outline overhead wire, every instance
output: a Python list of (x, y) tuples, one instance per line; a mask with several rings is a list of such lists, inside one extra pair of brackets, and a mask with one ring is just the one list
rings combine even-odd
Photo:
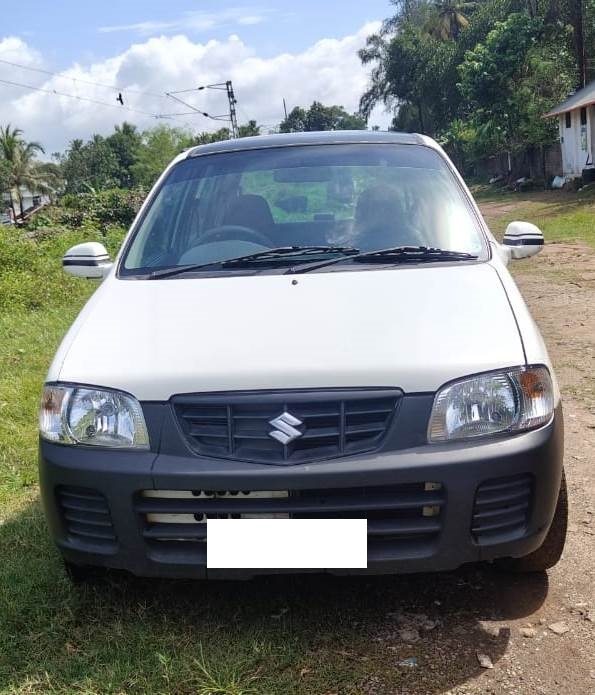
[(30, 71), (55, 77), (66, 80), (73, 81), (119, 92), (124, 92), (132, 94), (144, 95), (162, 99), (167, 99), (166, 93), (160, 93), (147, 90), (139, 90), (132, 88), (126, 88), (115, 85), (110, 85), (74, 76), (59, 72), (55, 72), (40, 68), (25, 65), (4, 59), (0, 59), (0, 63)]
[(82, 101), (105, 107), (114, 108), (150, 117), (159, 120), (173, 120), (184, 124), (185, 125), (191, 125), (187, 122), (176, 117), (186, 114), (158, 114), (144, 110), (120, 104), (115, 104), (76, 94), (71, 94), (58, 90), (45, 88), (0, 78), (0, 84), (26, 89), (39, 92), (50, 95), (73, 99), (78, 101)]
[[(44, 88), (12, 80), (0, 79), (0, 84), (21, 88), (57, 96), (74, 99), (106, 107), (122, 109), (132, 113), (136, 113), (156, 119), (163, 119), (174, 120), (192, 128), (196, 126), (178, 117), (189, 116), (198, 113), (204, 117), (218, 122), (231, 120), (227, 115), (212, 115), (174, 96), (176, 94), (198, 91), (208, 88), (217, 89), (224, 89), (225, 83), (217, 83), (203, 87), (171, 92), (158, 93), (148, 90), (141, 90), (102, 83), (91, 80), (18, 63), (4, 59), (0, 59), (0, 64), (6, 65), (72, 82), (75, 94), (71, 94), (60, 90)], [(122, 94), (134, 94), (167, 100), (173, 99), (190, 108), (192, 112), (174, 113), (154, 113), (145, 110), (127, 106), (123, 102)], [(79, 83), (113, 91), (118, 93), (116, 100), (120, 102), (117, 105), (89, 97), (79, 95), (76, 88)]]

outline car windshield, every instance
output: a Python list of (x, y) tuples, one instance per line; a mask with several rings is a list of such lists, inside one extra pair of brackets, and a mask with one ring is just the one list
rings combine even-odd
[[(148, 205), (125, 250), (119, 272), (124, 275), (160, 275), (157, 271), (172, 269), (202, 271), (236, 273), (248, 266), (272, 272), (285, 272), (290, 265), (403, 246), (430, 247), (485, 258), (486, 246), (472, 207), (441, 154), (423, 145), (379, 144), (342, 144), (267, 148), (188, 157), (173, 167)], [(240, 264), (224, 262), (247, 256)], [(320, 272), (338, 267), (331, 265), (320, 267)], [(264, 253), (273, 249), (282, 252)]]

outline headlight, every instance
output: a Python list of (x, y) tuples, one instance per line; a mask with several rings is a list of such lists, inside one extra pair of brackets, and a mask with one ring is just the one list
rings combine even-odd
[(553, 415), (554, 399), (552, 382), (548, 369), (543, 366), (525, 368), (521, 367), (499, 372), (488, 373), (463, 379), (443, 387), (436, 395), (428, 429), (428, 441), (433, 442), (467, 439), (507, 432), (514, 432), (531, 429), (547, 423)]
[(135, 398), (122, 392), (63, 385), (46, 385), (43, 393), (40, 414), (40, 433), (43, 438), (58, 443), (74, 445), (78, 444), (107, 447), (149, 449), (149, 439), (141, 407)]

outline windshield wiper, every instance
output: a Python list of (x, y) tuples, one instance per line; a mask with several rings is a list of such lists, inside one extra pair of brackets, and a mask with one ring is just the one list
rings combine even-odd
[(292, 246), (275, 248), (241, 257), (229, 259), (222, 263), (223, 267), (234, 267), (261, 261), (276, 260), (280, 258), (296, 261), (292, 256), (308, 256), (329, 253), (351, 254), (356, 255), (360, 253), (357, 248), (344, 246), (334, 246), (312, 245), (310, 246)]
[(395, 247), (366, 252), (362, 252), (352, 255), (347, 258), (342, 258), (310, 263), (296, 268), (291, 268), (286, 272), (290, 274), (307, 272), (346, 261), (353, 262), (376, 263), (410, 263), (431, 262), (476, 260), (478, 256), (470, 253), (423, 246), (398, 246)]
[(292, 246), (278, 247), (251, 254), (223, 260), (199, 264), (192, 264), (161, 269), (151, 272), (147, 279), (157, 279), (176, 276), (197, 271), (212, 269), (219, 269), (249, 267), (256, 263), (264, 261), (275, 261), (289, 257), (294, 264), (295, 260), (294, 256), (309, 256), (324, 253), (359, 254), (359, 250), (353, 247), (335, 246), (322, 246)]

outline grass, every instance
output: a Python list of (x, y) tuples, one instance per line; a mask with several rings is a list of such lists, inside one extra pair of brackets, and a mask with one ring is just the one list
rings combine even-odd
[(595, 187), (591, 187), (579, 193), (560, 191), (547, 191), (512, 194), (508, 193), (496, 193), (485, 188), (473, 191), (483, 211), (485, 218), (493, 233), (499, 237), (503, 235), (507, 225), (514, 220), (523, 220), (532, 222), (542, 229), (547, 242), (566, 242), (583, 241), (595, 247)]
[[(485, 597), (474, 599), (467, 588), (471, 583), (464, 574), (423, 578), (366, 578), (306, 577), (265, 578), (241, 584), (145, 581), (114, 577), (99, 585), (74, 588), (65, 577), (58, 555), (48, 537), (38, 499), (36, 464), (38, 399), (45, 374), (60, 339), (92, 290), (92, 284), (64, 277), (59, 265), (61, 253), (84, 233), (69, 233), (35, 242), (0, 238), (0, 436), (0, 694), (84, 695), (166, 693), (181, 695), (353, 695), (374, 692), (442, 693), (480, 673), (475, 654), (479, 618), (486, 618)], [(595, 244), (594, 200), (585, 201), (570, 194), (533, 194), (499, 197), (495, 202), (516, 207), (494, 210), (491, 221), (497, 234), (510, 217), (540, 222), (549, 240), (581, 238)], [(398, 641), (389, 649), (381, 636), (391, 630), (387, 613), (398, 605), (432, 614), (436, 598), (441, 598), (441, 618), (462, 628), (460, 643), (444, 645), (438, 631), (415, 648)], [(417, 655), (420, 669), (400, 668), (398, 660)], [(535, 584), (523, 584), (516, 587), (519, 596), (535, 595)], [(117, 233), (108, 245), (117, 246)], [(93, 230), (83, 230), (88, 239)]]

